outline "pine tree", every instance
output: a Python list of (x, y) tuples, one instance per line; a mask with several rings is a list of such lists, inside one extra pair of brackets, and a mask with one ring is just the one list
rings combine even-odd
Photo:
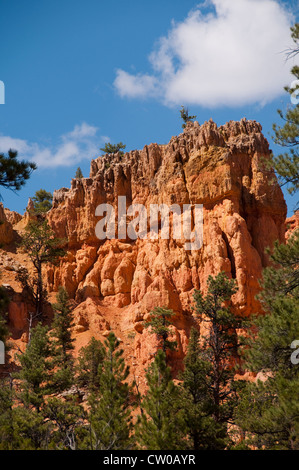
[(228, 279), (226, 275), (222, 272), (215, 277), (209, 276), (208, 281), (208, 291), (205, 298), (200, 291), (196, 291), (194, 296), (196, 305), (195, 311), (200, 320), (203, 331), (201, 335), (201, 350), (199, 358), (202, 362), (202, 367), (206, 369), (206, 375), (203, 376), (203, 381), (202, 385), (207, 391), (206, 399), (211, 409), (211, 415), (216, 423), (221, 426), (225, 431), (228, 443), (229, 439), (229, 425), (233, 423), (233, 413), (238, 401), (238, 395), (237, 393), (238, 385), (235, 380), (235, 369), (234, 365), (238, 360), (238, 355), (240, 344), (240, 338), (238, 337), (237, 330), (245, 327), (245, 320), (232, 312), (229, 305), (230, 299), (237, 289), (236, 284), (234, 279)]
[(171, 335), (171, 331), (170, 326), (172, 325), (171, 318), (175, 316), (174, 311), (163, 307), (155, 307), (149, 314), (149, 319), (144, 322), (144, 328), (151, 328), (152, 333), (157, 335), (161, 347), (165, 354), (167, 350), (174, 350), (177, 346), (176, 341), (168, 340)]
[(19, 387), (21, 391), (18, 396), (20, 400), (27, 409), (34, 409), (39, 413), (44, 404), (44, 399), (49, 389), (49, 382), (51, 367), (50, 355), (51, 351), (48, 335), (48, 327), (44, 326), (42, 326), (39, 322), (33, 330), (31, 340), (24, 353), (16, 356), (20, 362), (21, 368), (20, 372), (16, 373), (15, 376), (20, 382)]
[(184, 442), (185, 430), (183, 415), (181, 408), (179, 390), (172, 380), (170, 369), (166, 363), (166, 356), (162, 349), (158, 350), (154, 361), (149, 367), (147, 371), (146, 376), (148, 387), (148, 391), (141, 404), (142, 414), (139, 416), (136, 428), (136, 437), (140, 448), (150, 450), (183, 450), (187, 444)]
[(81, 179), (83, 178), (83, 174), (81, 169), (79, 166), (76, 171), (75, 178), (77, 179)]
[(88, 345), (80, 350), (79, 357), (78, 374), (77, 381), (80, 387), (87, 387), (88, 391), (92, 393), (96, 391), (99, 387), (100, 383), (100, 374), (102, 367), (103, 362), (105, 355), (105, 350), (101, 342), (93, 337), (90, 341)]
[(22, 161), (17, 160), (18, 152), (10, 149), (8, 152), (8, 156), (6, 156), (2, 153), (0, 153), (0, 186), (15, 191), (19, 191), (29, 178), (32, 172), (37, 168), (35, 163), (22, 160)]
[(51, 375), (50, 344), (48, 336), (48, 327), (43, 326), (39, 322), (32, 332), (31, 340), (23, 354), (16, 355), (21, 365), (21, 370), (13, 375), (17, 379), (18, 387), (17, 398), (19, 405), (13, 409), (13, 424), (15, 433), (19, 438), (15, 445), (15, 447), (24, 450), (36, 449), (34, 450), (46, 449), (48, 440), (50, 423), (45, 418), (43, 412), (46, 401), (45, 399), (49, 391), (49, 382)]
[(45, 418), (43, 413), (34, 408), (29, 408), (22, 406), (18, 406), (13, 409), (14, 442), (12, 450), (47, 450), (48, 446), (50, 431), (50, 424)]
[[(294, 105), (289, 107), (285, 113), (278, 109), (279, 116), (284, 122), (284, 126), (273, 125), (275, 143), (285, 148), (289, 149), (289, 151), (272, 158), (272, 164), (278, 176), (282, 186), (287, 185), (289, 193), (293, 194), (299, 190), (299, 155), (298, 151), (299, 137), (299, 104), (297, 98)], [(291, 29), (295, 47), (291, 52), (291, 56), (295, 57), (298, 53), (299, 35), (299, 24), (297, 23)], [(285, 90), (291, 95), (298, 95), (299, 84), (294, 87), (285, 87)], [(295, 80), (299, 81), (299, 68), (296, 64), (291, 71)]]
[(45, 421), (42, 413), (33, 408), (26, 408), (23, 404), (19, 404), (16, 400), (15, 392), (13, 388), (13, 382), (11, 378), (3, 380), (0, 383), (0, 450), (33, 450), (46, 448), (48, 429), (48, 425)]
[(51, 430), (49, 438), (49, 448), (57, 450), (79, 450), (81, 442), (87, 435), (87, 431), (85, 425), (85, 412), (82, 406), (78, 404), (75, 397), (68, 398), (67, 400), (60, 399), (56, 397), (52, 397), (47, 400), (45, 408), (43, 412), (46, 417), (51, 423)]
[(214, 421), (213, 416), (214, 406), (206, 378), (211, 374), (212, 364), (207, 361), (202, 359), (202, 350), (200, 346), (200, 335), (198, 330), (192, 327), (186, 356), (184, 360), (184, 371), (181, 376), (181, 401), (184, 414), (184, 420), (186, 424), (186, 429), (188, 444), (188, 448), (195, 450), (212, 450), (223, 449), (225, 446), (225, 439), (226, 435), (225, 428)]
[(99, 389), (95, 393), (91, 395), (89, 400), (90, 406), (89, 416), (88, 416), (90, 427), (90, 439), (86, 444), (89, 449), (96, 450), (126, 450), (132, 448), (134, 439), (130, 436), (132, 428), (130, 412), (130, 399), (131, 387), (125, 382), (129, 374), (129, 369), (125, 364), (123, 357), (123, 350), (119, 348), (119, 342), (113, 332), (110, 333), (105, 343), (106, 348), (104, 361), (100, 366), (100, 380)]
[(123, 156), (124, 154), (123, 150), (126, 148), (126, 145), (121, 142), (120, 142), (116, 144), (106, 143), (105, 144), (103, 148), (101, 148), (99, 149), (105, 153), (103, 154), (112, 154), (119, 153), (120, 156)]
[(0, 450), (13, 450), (14, 440), (13, 412), (13, 396), (12, 389), (10, 381), (6, 379), (2, 379), (0, 382)]
[(299, 450), (299, 404), (298, 400), (299, 372), (298, 365), (292, 362), (292, 343), (299, 339), (299, 277), (298, 273), (299, 247), (299, 230), (297, 230), (285, 245), (276, 244), (271, 258), (274, 266), (266, 268), (263, 273), (261, 301), (266, 314), (253, 319), (252, 324), (253, 337), (248, 339), (248, 348), (244, 352), (247, 368), (256, 374), (262, 374), (263, 380), (258, 379), (255, 383), (248, 384), (242, 394), (241, 402), (236, 413), (236, 421), (246, 436), (245, 442), (258, 448)]
[(186, 128), (186, 124), (189, 122), (193, 121), (197, 117), (196, 115), (192, 116), (189, 116), (189, 114), (188, 109), (183, 106), (181, 106), (180, 114), (183, 121), (182, 127), (183, 129)]
[[(298, 267), (299, 257), (299, 230), (297, 229), (286, 244), (279, 245), (277, 241), (271, 257), (272, 265), (263, 271), (263, 275), (261, 301), (266, 315), (253, 319), (252, 325), (253, 337), (249, 342), (249, 348), (244, 352), (247, 368), (257, 374), (262, 374), (263, 380), (257, 379), (255, 383), (248, 384), (242, 394), (242, 398), (236, 413), (236, 421), (245, 435), (245, 443), (261, 448), (272, 449), (299, 449), (299, 405), (298, 400), (299, 372), (298, 365), (292, 362), (292, 346), (299, 338), (299, 271)], [(289, 185), (289, 193), (296, 193), (299, 188), (299, 176), (298, 171), (299, 157), (298, 153), (299, 133), (299, 104), (288, 108), (285, 115), (279, 110), (280, 117), (286, 122), (283, 127), (273, 126), (275, 134), (275, 142), (284, 147), (289, 148), (290, 152), (278, 156), (273, 159), (274, 168), (278, 174), (282, 184)], [(299, 34), (298, 22), (291, 30), (295, 45), (288, 55), (294, 57), (298, 54)], [(286, 87), (286, 91), (291, 94), (298, 94), (298, 85), (292, 88)], [(293, 76), (299, 80), (299, 67), (295, 66), (292, 70)]]
[(32, 200), (34, 204), (34, 209), (36, 213), (41, 214), (48, 212), (51, 208), (52, 206), (53, 194), (43, 189), (39, 189), (41, 190), (36, 191), (35, 195), (32, 199)]
[(28, 255), (36, 271), (36, 276), (32, 278), (26, 269), (20, 270), (18, 277), (24, 288), (26, 288), (32, 295), (35, 305), (35, 317), (41, 319), (43, 314), (43, 309), (47, 295), (47, 293), (44, 287), (42, 273), (42, 268), (45, 263), (55, 263), (59, 257), (64, 256), (65, 252), (62, 247), (66, 241), (56, 237), (54, 232), (49, 226), (46, 220), (30, 222), (26, 227), (20, 245)]
[(52, 350), (51, 354), (53, 359), (53, 366), (55, 370), (52, 377), (51, 384), (54, 392), (61, 392), (67, 390), (74, 382), (74, 362), (72, 354), (74, 347), (73, 343), (74, 339), (72, 338), (71, 329), (74, 326), (72, 312), (69, 303), (69, 298), (67, 292), (63, 287), (60, 286), (56, 297), (57, 303), (53, 304), (54, 313), (54, 318), (50, 335), (52, 339)]

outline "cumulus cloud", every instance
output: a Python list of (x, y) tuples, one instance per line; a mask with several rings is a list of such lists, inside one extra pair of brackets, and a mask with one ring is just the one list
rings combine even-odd
[(254, 103), (266, 104), (281, 94), (285, 85), (290, 82), (290, 62), (286, 62), (285, 50), (291, 46), (290, 29), (293, 18), (283, 5), (277, 0), (208, 0), (191, 11), (184, 21), (173, 24), (167, 36), (161, 38), (148, 59), (152, 68), (152, 74), (131, 74), (119, 68), (114, 84), (120, 96), (132, 98), (146, 98), (154, 96), (166, 105), (193, 104), (209, 107), (226, 106), (239, 106)]
[(57, 145), (49, 146), (43, 146), (41, 144), (7, 136), (0, 135), (0, 151), (6, 153), (10, 148), (18, 151), (20, 158), (33, 161), (37, 164), (39, 168), (48, 168), (72, 166), (85, 159), (90, 159), (98, 154), (100, 145), (105, 142), (109, 141), (109, 138), (104, 136), (98, 136), (98, 129), (86, 123), (79, 124), (81, 125), (76, 125), (72, 131), (61, 136)]

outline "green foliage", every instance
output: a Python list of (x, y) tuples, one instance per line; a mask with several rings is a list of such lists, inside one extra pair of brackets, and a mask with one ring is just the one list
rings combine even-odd
[(10, 382), (6, 378), (6, 380), (2, 379), (0, 382), (0, 450), (12, 450), (14, 432), (12, 416), (13, 412), (13, 396)]
[(265, 308), (270, 307), (272, 300), (275, 302), (276, 296), (278, 294), (283, 296), (289, 294), (293, 297), (298, 297), (299, 275), (299, 232), (297, 229), (288, 240), (288, 244), (279, 244), (277, 241), (274, 245), (274, 250), (271, 255), (273, 266), (265, 269), (263, 273), (263, 293), (261, 300)]
[(20, 190), (21, 188), (29, 178), (32, 172), (37, 168), (35, 163), (31, 162), (23, 161), (25, 160), (19, 161), (17, 158), (18, 152), (10, 149), (7, 156), (0, 152), (0, 186), (11, 190), (16, 191)]
[(36, 317), (42, 317), (44, 304), (46, 297), (46, 292), (43, 285), (42, 266), (46, 263), (55, 263), (59, 257), (64, 256), (65, 251), (62, 247), (65, 242), (65, 240), (57, 238), (55, 234), (48, 224), (46, 220), (40, 221), (31, 221), (26, 227), (20, 245), (28, 255), (36, 271), (36, 276), (30, 278), (27, 269), (20, 270), (18, 277), (24, 288), (28, 289), (34, 300), (36, 308)]
[(16, 355), (20, 361), (21, 371), (15, 374), (16, 378), (20, 381), (20, 386), (21, 391), (18, 397), (27, 409), (33, 408), (39, 413), (44, 403), (44, 399), (49, 389), (49, 372), (51, 369), (50, 353), (51, 353), (50, 345), (48, 335), (47, 337), (48, 328), (43, 326), (40, 323), (33, 329), (30, 343), (28, 343), (26, 350), (23, 354)]
[(93, 337), (90, 341), (88, 345), (80, 350), (79, 356), (78, 375), (78, 383), (80, 387), (86, 387), (91, 392), (96, 392), (100, 384), (100, 373), (102, 369), (103, 362), (105, 355), (105, 350), (101, 342)]
[(45, 420), (43, 414), (39, 410), (21, 406), (19, 406), (15, 408), (14, 407), (12, 416), (14, 433), (13, 450), (47, 450), (49, 434), (50, 423)]
[(45, 417), (51, 422), (51, 433), (49, 446), (51, 449), (62, 450), (79, 450), (81, 442), (87, 435), (87, 430), (84, 424), (85, 417), (86, 414), (82, 406), (77, 403), (75, 398), (73, 397), (67, 401), (55, 397), (48, 399), (44, 412)]
[(247, 384), (241, 395), (241, 402), (236, 412), (236, 422), (246, 435), (246, 442), (259, 448), (274, 449), (299, 449), (299, 406), (298, 397), (299, 375), (299, 367), (291, 361), (292, 350), (291, 345), (294, 341), (299, 340), (299, 281), (298, 270), (299, 248), (299, 231), (298, 229), (284, 246), (276, 243), (272, 258), (273, 266), (264, 270), (263, 277), (261, 300), (266, 314), (253, 320), (252, 336), (248, 341), (248, 349), (244, 351), (246, 362), (246, 367), (257, 374), (260, 373), (264, 379), (252, 384)]
[(65, 251), (61, 248), (66, 241), (56, 237), (54, 232), (45, 220), (39, 222), (32, 221), (26, 226), (24, 235), (22, 233), (22, 240), (19, 245), (27, 252), (35, 268), (38, 269), (40, 264), (50, 262), (52, 263), (65, 254)]
[(83, 178), (83, 174), (81, 169), (82, 168), (78, 167), (75, 174), (75, 178), (77, 179), (81, 179)]
[(166, 363), (166, 355), (162, 350), (158, 350), (154, 361), (148, 369), (146, 376), (148, 387), (148, 391), (142, 402), (141, 406), (142, 414), (139, 416), (136, 428), (136, 437), (140, 448), (150, 450), (182, 450), (185, 448), (184, 435), (185, 428), (182, 410), (181, 410), (179, 389), (175, 385), (171, 377), (170, 369)]
[(230, 310), (229, 303), (232, 296), (237, 291), (235, 280), (229, 278), (222, 272), (215, 277), (209, 276), (208, 281), (208, 291), (205, 298), (200, 291), (196, 291), (194, 297), (196, 304), (195, 311), (201, 321), (203, 332), (201, 339), (201, 343), (200, 354), (198, 359), (204, 372), (202, 378), (202, 385), (206, 390), (206, 401), (211, 410), (211, 415), (217, 424), (221, 424), (226, 431), (227, 439), (229, 436), (229, 426), (232, 422), (233, 412), (238, 401), (237, 384), (234, 378), (235, 374), (235, 369), (234, 365), (238, 359), (238, 355), (240, 344), (240, 339), (236, 330), (245, 327), (245, 321)]
[(265, 382), (259, 380), (255, 383), (251, 383), (247, 384), (241, 395), (240, 403), (236, 411), (235, 422), (242, 430), (245, 437), (244, 443), (248, 446), (252, 446), (257, 449), (276, 450), (299, 450), (299, 444), (298, 438), (299, 434), (299, 424), (298, 415), (299, 411), (298, 398), (298, 390), (299, 382), (298, 377), (291, 380), (285, 378), (280, 374), (276, 374), (275, 377), (268, 377)]
[(35, 195), (32, 199), (34, 206), (35, 213), (37, 213), (41, 214), (47, 212), (51, 209), (52, 206), (53, 194), (43, 189), (39, 189), (41, 190), (36, 191)]
[(180, 115), (184, 123), (182, 125), (183, 130), (185, 128), (187, 123), (194, 120), (197, 116), (196, 115), (192, 116), (189, 116), (188, 108), (186, 108), (183, 106), (181, 106)]
[(263, 271), (262, 292), (260, 296), (260, 300), (267, 315), (255, 318), (253, 323), (258, 332), (252, 341), (249, 341), (251, 347), (247, 354), (250, 364), (251, 370), (261, 370), (268, 371), (272, 373), (281, 372), (285, 374), (294, 369), (290, 361), (290, 344), (299, 337), (299, 230), (296, 230), (289, 239), (287, 244), (283, 244), (275, 243), (274, 250), (270, 258), (273, 264)]
[(106, 348), (104, 360), (100, 363), (100, 380), (98, 390), (89, 397), (90, 409), (88, 417), (90, 428), (90, 437), (86, 443), (87, 448), (94, 450), (113, 450), (128, 449), (132, 448), (133, 440), (130, 436), (132, 426), (129, 406), (131, 389), (129, 385), (125, 382), (129, 374), (129, 369), (125, 364), (123, 357), (123, 350), (119, 349), (119, 342), (112, 331), (105, 342)]
[(299, 23), (297, 23), (289, 29), (291, 29), (291, 36), (294, 42), (294, 46), (292, 47), (288, 53), (288, 56), (290, 57), (297, 55), (299, 52)]
[(28, 320), (32, 327), (33, 320), (38, 317), (42, 318), (42, 314), (43, 308), (45, 304), (48, 299), (48, 291), (44, 286), (42, 280), (38, 275), (34, 276), (30, 275), (28, 270), (24, 265), (18, 270), (16, 278), (23, 288), (23, 293), (26, 298), (31, 303), (35, 304), (35, 312), (30, 312), (30, 317)]
[[(278, 109), (278, 113), (280, 117), (284, 122), (283, 126), (273, 125), (274, 135), (274, 142), (281, 146), (289, 149), (289, 151), (272, 158), (272, 163), (282, 186), (287, 185), (289, 193), (293, 194), (299, 190), (299, 155), (298, 151), (299, 135), (299, 104), (295, 105), (289, 106), (285, 113)], [(293, 38), (295, 45), (294, 49), (290, 53), (291, 56), (296, 56), (299, 51), (298, 45), (299, 41), (299, 27), (298, 23), (291, 29)], [(291, 71), (295, 80), (299, 80), (299, 68), (296, 64)], [(298, 97), (298, 85), (294, 88), (285, 87), (285, 90), (290, 94), (296, 93)]]
[(106, 143), (104, 147), (99, 149), (106, 154), (112, 154), (119, 153), (120, 156), (123, 156), (124, 154), (123, 150), (126, 148), (126, 145), (121, 142), (120, 142), (116, 144)]
[(74, 340), (71, 333), (71, 329), (74, 325), (71, 308), (69, 306), (69, 298), (67, 292), (63, 287), (60, 286), (56, 297), (57, 303), (53, 304), (54, 312), (55, 312), (50, 335), (52, 339), (51, 347), (52, 347), (51, 355), (53, 359), (53, 365), (55, 371), (52, 377), (51, 384), (54, 392), (61, 392), (70, 388), (74, 381), (74, 361), (71, 353), (74, 348), (73, 344)]
[(186, 429), (188, 448), (194, 450), (214, 450), (226, 448), (226, 434), (225, 427), (218, 423), (213, 419), (214, 403), (209, 387), (210, 383), (207, 382), (207, 378), (211, 373), (212, 365), (201, 357), (204, 355), (200, 345), (200, 335), (198, 330), (192, 327), (187, 352), (184, 362), (185, 367), (181, 377), (182, 382), (180, 395)]
[(172, 350), (176, 349), (177, 345), (176, 341), (169, 340), (169, 336), (171, 336), (171, 332), (170, 327), (172, 324), (170, 319), (175, 315), (173, 311), (169, 309), (162, 307), (156, 307), (150, 312), (150, 316), (148, 321), (144, 322), (144, 328), (151, 328), (152, 333), (156, 334), (159, 340), (160, 344), (165, 354), (167, 350)]
[[(263, 271), (262, 293), (260, 298), (266, 314), (254, 320), (252, 326), (253, 336), (248, 342), (248, 348), (245, 352), (246, 365), (249, 370), (262, 374), (263, 380), (259, 380), (255, 383), (247, 385), (243, 391), (240, 404), (236, 411), (236, 422), (240, 427), (245, 435), (245, 442), (258, 448), (299, 450), (299, 404), (298, 400), (299, 370), (298, 366), (291, 361), (292, 350), (291, 345), (299, 339), (299, 273), (298, 269), (299, 253), (299, 230), (297, 230), (288, 241), (287, 245), (280, 245), (277, 241), (271, 256), (272, 265)], [(288, 185), (288, 191), (292, 194), (299, 190), (299, 156), (298, 152), (299, 134), (299, 104), (288, 108), (285, 114), (279, 109), (279, 115), (286, 123), (281, 127), (274, 124), (275, 142), (283, 147), (288, 148), (289, 152), (273, 158), (273, 165), (282, 185)], [(295, 45), (288, 55), (294, 57), (299, 53), (299, 26), (297, 22), (291, 30)], [(292, 73), (297, 80), (299, 79), (299, 68), (296, 64), (292, 69)], [(286, 91), (291, 94), (298, 91), (298, 85), (294, 88), (285, 87)]]

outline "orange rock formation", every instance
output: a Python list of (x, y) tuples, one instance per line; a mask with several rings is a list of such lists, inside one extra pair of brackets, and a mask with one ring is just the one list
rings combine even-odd
[[(78, 347), (86, 344), (91, 335), (105, 336), (111, 328), (121, 337), (136, 376), (144, 375), (143, 370), (155, 352), (156, 340), (141, 324), (154, 306), (166, 306), (176, 312), (174, 334), (178, 343), (178, 351), (171, 356), (174, 369), (179, 369), (185, 352), (190, 328), (195, 322), (191, 309), (194, 289), (205, 289), (208, 276), (223, 271), (237, 280), (239, 288), (233, 299), (233, 306), (246, 316), (261, 309), (255, 297), (259, 289), (259, 280), (263, 267), (267, 265), (266, 247), (271, 246), (274, 240), (285, 241), (286, 204), (273, 172), (266, 168), (265, 162), (270, 156), (269, 145), (262, 133), (260, 124), (244, 119), (239, 122), (230, 122), (219, 128), (212, 120), (203, 124), (189, 123), (183, 133), (171, 139), (168, 145), (151, 144), (140, 151), (132, 151), (123, 155), (106, 155), (91, 161), (90, 178), (72, 179), (71, 189), (63, 188), (54, 193), (53, 207), (47, 218), (58, 236), (68, 239), (68, 254), (57, 267), (50, 266), (47, 270), (47, 285), (50, 292), (55, 292), (62, 284), (76, 303), (75, 316), (76, 324), (75, 331)], [(203, 204), (203, 246), (200, 250), (186, 251), (182, 240), (173, 239), (141, 240), (99, 240), (94, 233), (99, 218), (94, 214), (98, 205), (108, 203), (117, 208), (118, 196), (126, 196), (128, 205), (139, 202), (149, 209), (150, 204)]]
[[(91, 162), (90, 178), (72, 180), (71, 189), (63, 188), (54, 192), (53, 208), (48, 213), (49, 223), (59, 237), (68, 239), (67, 254), (57, 266), (47, 266), (44, 274), (51, 301), (60, 285), (66, 288), (74, 304), (76, 352), (93, 337), (104, 339), (112, 329), (121, 340), (132, 374), (143, 388), (144, 382), (144, 370), (156, 351), (157, 341), (148, 329), (143, 329), (143, 322), (155, 305), (173, 309), (175, 314), (173, 334), (178, 344), (178, 350), (170, 355), (174, 373), (181, 368), (191, 326), (196, 323), (192, 309), (194, 288), (205, 290), (208, 276), (224, 271), (238, 282), (238, 291), (233, 298), (233, 308), (246, 316), (260, 311), (260, 304), (256, 301), (262, 269), (269, 262), (264, 250), (277, 239), (282, 243), (285, 239), (286, 204), (273, 172), (264, 163), (270, 156), (269, 145), (262, 133), (260, 124), (243, 119), (239, 122), (231, 122), (219, 127), (211, 120), (200, 126), (197, 122), (189, 123), (183, 133), (171, 139), (168, 145), (151, 144), (140, 151), (132, 151), (122, 156), (118, 154), (99, 157)], [(97, 205), (108, 203), (114, 206), (117, 214), (118, 196), (126, 196), (127, 207), (134, 203), (144, 204), (148, 211), (151, 204), (203, 204), (203, 246), (197, 250), (186, 251), (183, 240), (173, 238), (152, 240), (146, 239), (99, 240), (94, 231), (99, 218), (95, 214)], [(20, 345), (26, 340), (27, 306), (20, 296), (20, 289), (14, 277), (19, 265), (29, 266), (28, 260), (14, 248), (0, 251), (0, 264), (3, 268), (2, 283), (8, 283), (12, 289), (9, 319), (13, 337)], [(0, 203), (0, 244), (12, 244), (18, 232), (20, 236), (30, 217), (29, 213), (20, 220), (20, 216), (7, 210)], [(292, 226), (299, 222), (295, 216), (289, 221)]]

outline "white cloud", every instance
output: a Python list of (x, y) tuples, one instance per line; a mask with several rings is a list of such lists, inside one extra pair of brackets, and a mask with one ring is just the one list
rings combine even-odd
[(139, 98), (145, 95), (149, 96), (151, 95), (155, 95), (156, 91), (156, 81), (155, 77), (140, 74), (136, 76), (130, 74), (118, 68), (116, 78), (114, 83), (122, 97), (127, 96), (133, 98)]
[(76, 139), (80, 139), (86, 137), (91, 137), (95, 136), (97, 132), (97, 128), (88, 124), (84, 122), (80, 125), (75, 126), (73, 131), (65, 135), (67, 136), (64, 137), (68, 138), (70, 137)]
[(109, 137), (97, 136), (98, 129), (86, 123), (79, 124), (81, 125), (76, 125), (72, 131), (61, 136), (57, 145), (53, 146), (42, 146), (41, 144), (7, 136), (0, 135), (0, 151), (6, 153), (10, 148), (18, 150), (20, 158), (33, 161), (41, 168), (48, 168), (68, 166), (72, 166), (85, 159), (90, 159), (99, 154), (99, 147), (105, 142), (109, 141)]
[[(148, 58), (153, 69), (152, 75), (146, 74), (132, 75), (122, 70), (118, 70), (114, 84), (121, 97), (144, 98), (155, 96), (167, 105), (192, 104), (210, 107), (225, 106), (238, 106), (254, 103), (264, 104), (271, 101), (283, 92), (283, 87), (290, 82), (290, 70), (292, 63), (286, 61), (285, 50), (291, 46), (290, 27), (292, 23), (292, 15), (276, 0), (210, 0), (189, 13), (188, 17), (182, 22), (173, 24), (167, 36), (160, 38), (157, 46)], [(214, 11), (202, 9), (208, 4), (214, 7)]]

